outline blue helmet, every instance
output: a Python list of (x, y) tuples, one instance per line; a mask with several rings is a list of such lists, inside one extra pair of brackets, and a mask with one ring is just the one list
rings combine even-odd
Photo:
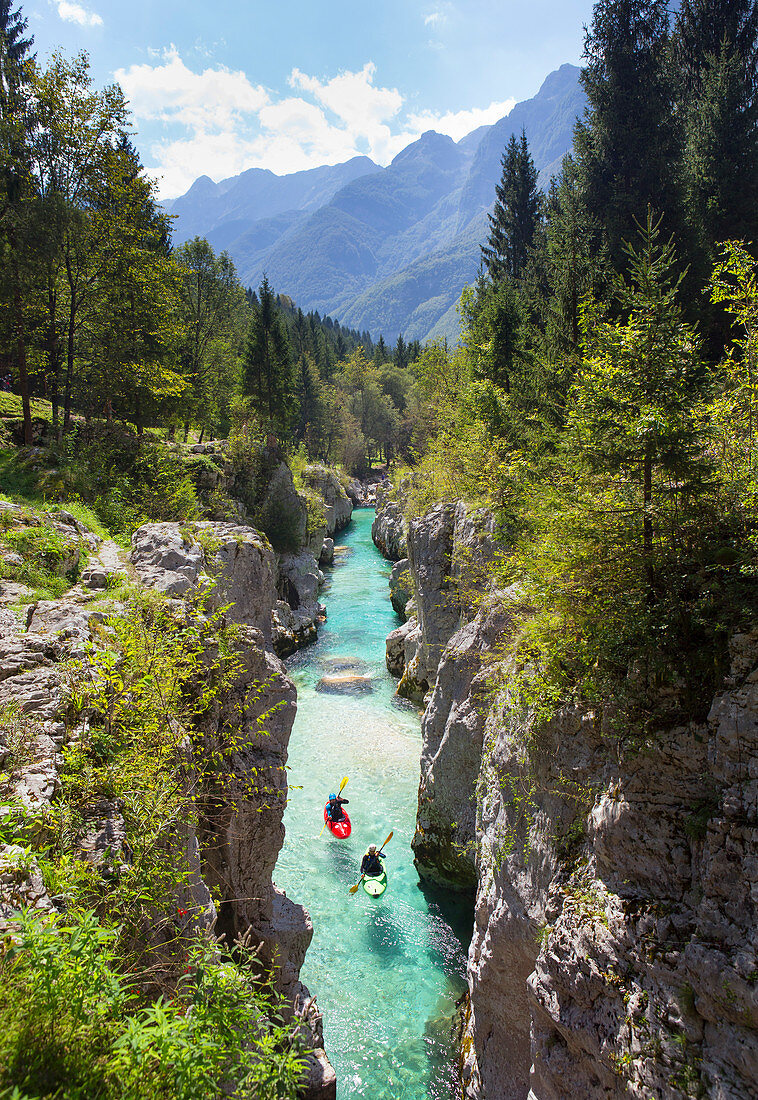
[(329, 796), (329, 801), (336, 800), (337, 796), (335, 793), (330, 793)]

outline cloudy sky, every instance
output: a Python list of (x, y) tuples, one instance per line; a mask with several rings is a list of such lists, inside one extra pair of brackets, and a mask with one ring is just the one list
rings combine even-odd
[(503, 117), (514, 102), (534, 95), (546, 75), (564, 62), (580, 63), (584, 24), (591, 20), (592, 0), (250, 0), (20, 0), (42, 64), (56, 47), (66, 54), (87, 50), (98, 86), (118, 79), (131, 100), (138, 149), (149, 171), (159, 180), (162, 197), (181, 195), (199, 175), (206, 174), (216, 181), (257, 165), (284, 174), (366, 153), (382, 165), (427, 128), (447, 133), (457, 140), (477, 126)]

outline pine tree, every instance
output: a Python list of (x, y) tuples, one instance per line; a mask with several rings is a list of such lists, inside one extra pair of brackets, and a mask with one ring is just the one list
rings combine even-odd
[(12, 0), (0, 0), (0, 227), (8, 243), (13, 320), (12, 324), (16, 355), (16, 366), (22, 398), (25, 444), (32, 444), (31, 414), (27, 365), (26, 331), (22, 300), (21, 244), (20, 240), (28, 176), (30, 124), (28, 105), (28, 73), (33, 39), (24, 37), (27, 26), (19, 8), (12, 10)]
[(604, 251), (601, 246), (599, 224), (587, 211), (582, 199), (576, 164), (568, 155), (564, 160), (560, 177), (551, 189), (547, 207), (544, 246), (542, 252), (547, 288), (544, 322), (548, 343), (562, 352), (576, 353), (580, 342), (580, 308), (583, 297), (589, 292), (597, 289), (604, 275)]
[(701, 233), (703, 277), (715, 258), (715, 243), (728, 239), (754, 239), (758, 233), (758, 2), (754, 0), (683, 0), (676, 26), (676, 47), (682, 75), (681, 99), (686, 131), (685, 167), (689, 212)]
[(537, 174), (529, 149), (524, 129), (519, 139), (512, 135), (501, 159), (502, 171), (501, 179), (496, 188), (496, 200), (493, 213), (489, 214), (490, 232), (487, 245), (482, 246), (481, 253), (490, 279), (495, 282), (507, 277), (518, 281), (522, 277), (540, 218), (542, 197), (537, 188)]
[(251, 395), (254, 408), (270, 432), (288, 434), (292, 423), (295, 400), (293, 378), (289, 344), (283, 319), (276, 303), (276, 298), (265, 275), (258, 292), (259, 305), (254, 310), (245, 353), (245, 390)]
[(674, 106), (675, 88), (671, 75), (668, 0), (598, 0), (585, 43), (586, 64), (580, 79), (589, 101), (584, 120), (577, 124), (574, 142), (585, 206), (602, 228), (612, 265), (621, 272), (626, 264), (625, 243), (635, 238), (637, 222), (644, 222), (648, 206), (663, 215), (665, 232), (674, 232), (680, 224), (680, 191), (677, 171), (681, 158), (681, 143)]
[[(660, 241), (661, 220), (648, 215), (638, 248), (628, 244), (630, 283), (619, 281), (618, 296), (625, 323), (608, 322), (594, 304), (587, 301), (583, 315), (585, 358), (574, 385), (568, 435), (580, 465), (598, 477), (598, 488), (606, 478), (616, 478), (621, 492), (622, 507), (637, 533), (639, 556), (649, 596), (654, 598), (656, 585), (656, 554), (679, 543), (685, 502), (696, 496), (703, 483), (705, 467), (697, 421), (697, 405), (701, 396), (697, 333), (683, 318), (678, 296), (683, 276), (678, 273), (673, 243)], [(633, 486), (634, 507), (630, 509), (629, 491)]]
[(395, 366), (401, 369), (405, 369), (409, 362), (408, 348), (403, 339), (402, 334), (399, 334), (396, 345), (394, 350), (393, 359)]
[(295, 431), (295, 437), (298, 442), (306, 441), (314, 450), (318, 450), (321, 440), (323, 421), (323, 388), (317, 367), (310, 356), (301, 353), (295, 371), (295, 393), (299, 410)]

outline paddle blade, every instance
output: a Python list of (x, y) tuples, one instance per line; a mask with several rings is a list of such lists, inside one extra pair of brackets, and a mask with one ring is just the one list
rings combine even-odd
[(318, 835), (318, 839), (323, 834), (324, 830), (326, 827), (327, 822), (325, 821), (319, 834)]
[(386, 844), (390, 841), (394, 834), (394, 830), (392, 830), (385, 840), (381, 846), (380, 845), (379, 851), (382, 851)]
[(355, 885), (350, 888), (349, 893), (354, 894), (359, 888), (363, 880), (364, 876), (361, 876), (360, 880)]
[(343, 779), (339, 788), (338, 794), (341, 794), (342, 791), (346, 785), (348, 781), (349, 776), (345, 776)]

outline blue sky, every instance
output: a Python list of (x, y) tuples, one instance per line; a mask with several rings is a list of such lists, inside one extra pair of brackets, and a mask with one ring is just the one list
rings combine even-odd
[(138, 149), (148, 169), (159, 181), (162, 198), (182, 194), (197, 176), (207, 174), (216, 181), (254, 166), (285, 173), (366, 154), (382, 165), (426, 129), (436, 129), (458, 139), (480, 124), (495, 122), (516, 102), (534, 95), (546, 75), (564, 62), (580, 63), (584, 25), (591, 20), (592, 0), (352, 0), (118, 0), (21, 0), (41, 63), (58, 47), (66, 54), (87, 50), (98, 86), (118, 79), (132, 104)]

